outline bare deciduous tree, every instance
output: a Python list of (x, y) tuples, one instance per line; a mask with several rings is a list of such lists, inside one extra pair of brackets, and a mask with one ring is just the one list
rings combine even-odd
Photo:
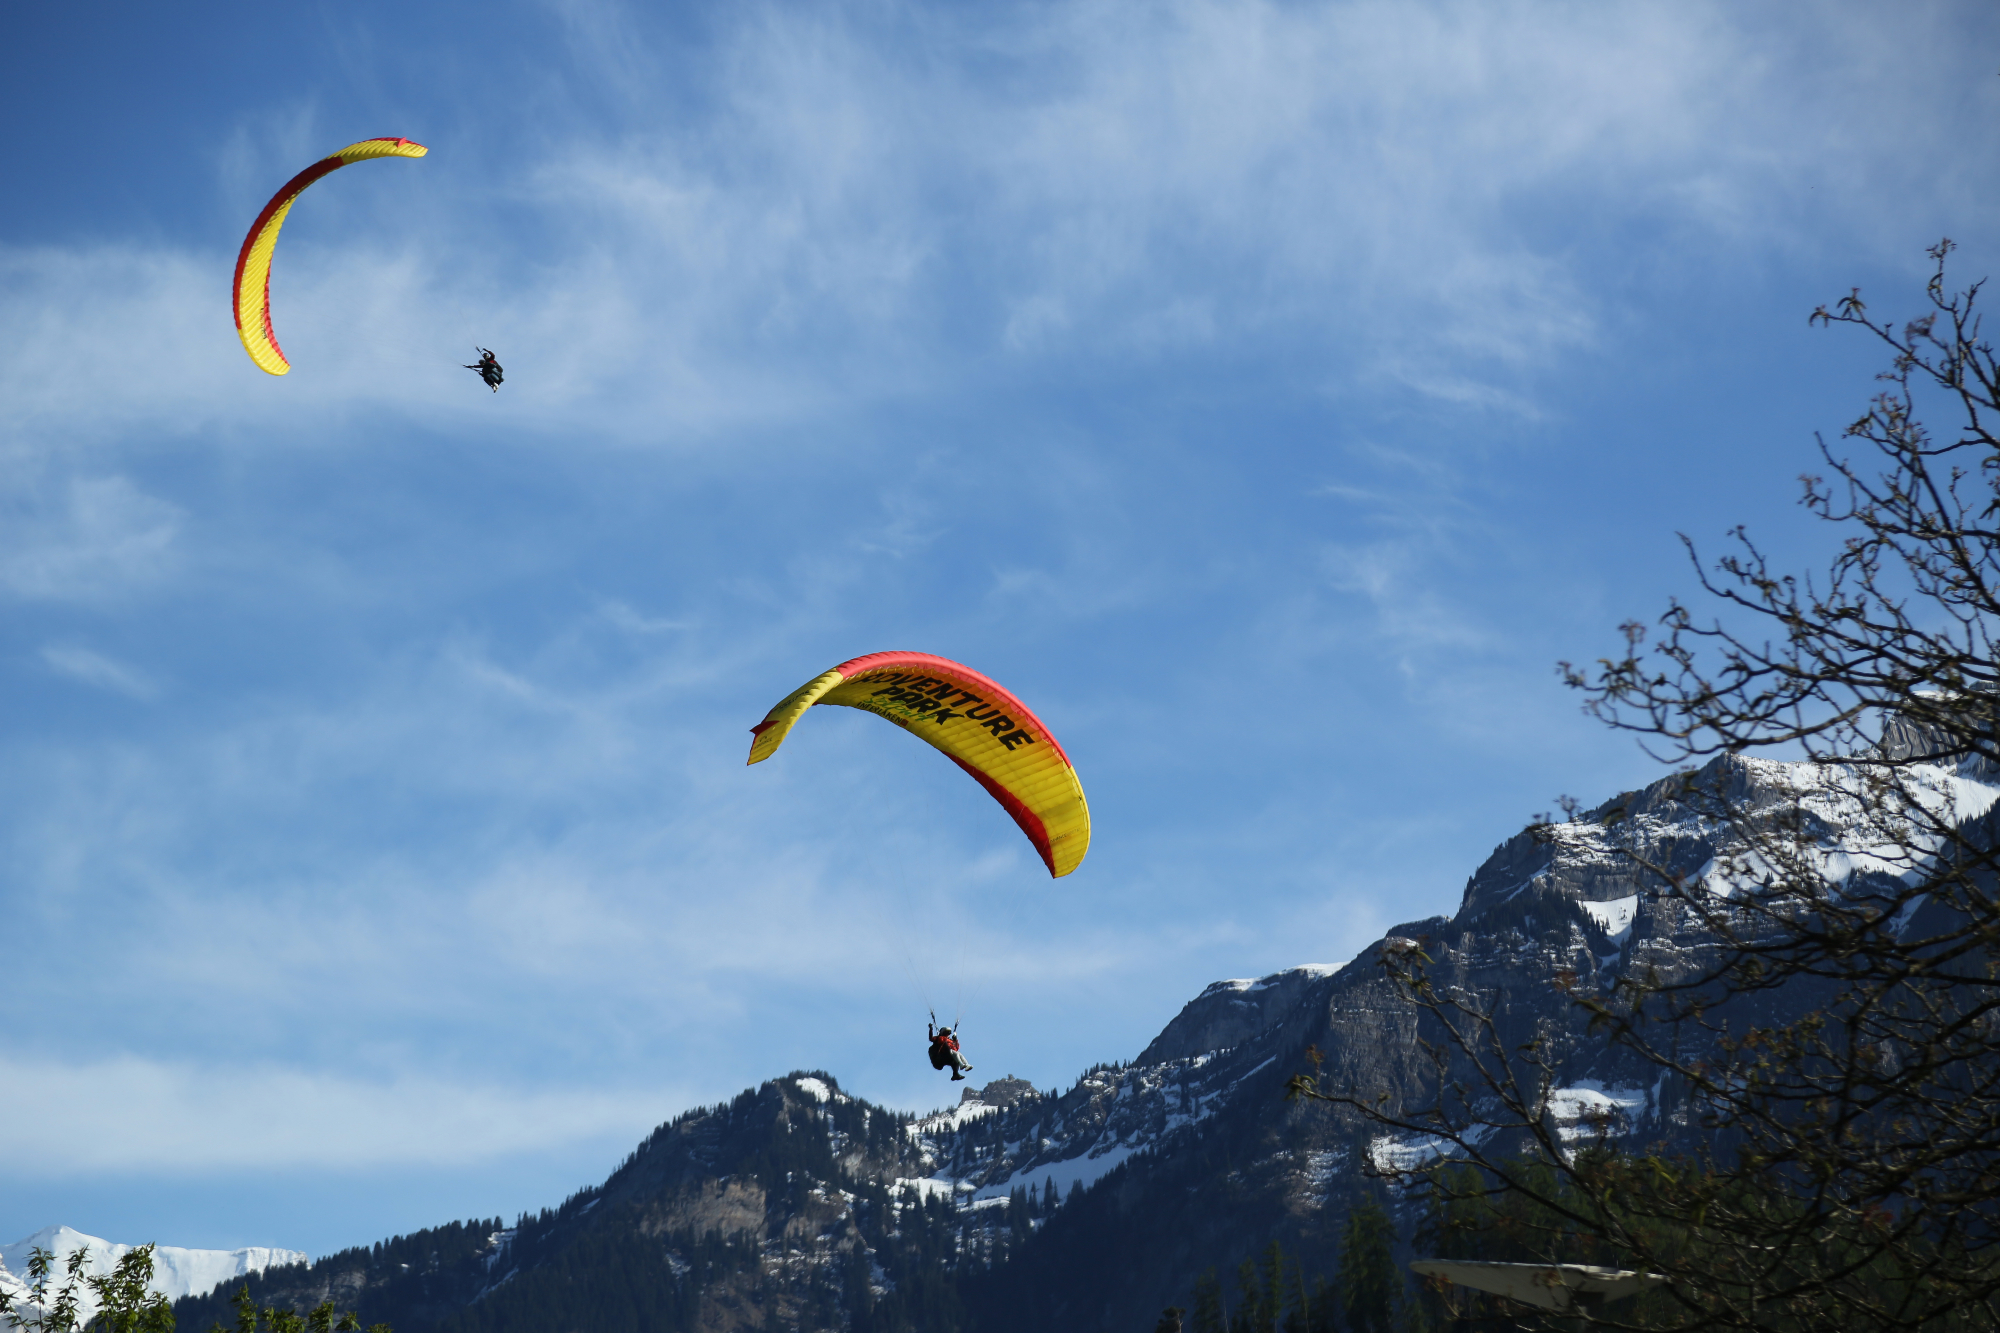
[[(1820, 442), (1826, 473), (1804, 477), (1803, 505), (1844, 537), (1825, 572), (1811, 577), (1780, 573), (1743, 528), (1713, 566), (1688, 547), (1714, 618), (1676, 600), (1654, 625), (1626, 624), (1623, 655), (1561, 672), (1592, 713), (1686, 770), (1652, 793), (1708, 826), (1727, 851), (1696, 876), (1616, 809), (1570, 814), (1626, 859), (1700, 947), (1669, 968), (1635, 965), (1608, 987), (1568, 975), (1556, 978), (1593, 1031), (1653, 1066), (1675, 1090), (1686, 1130), (1679, 1142), (1635, 1150), (1602, 1125), (1594, 1140), (1552, 1114), (1550, 1098), (1578, 1044), (1574, 1025), (1503, 1037), (1496, 995), (1472, 990), (1414, 949), (1384, 954), (1384, 967), (1419, 1011), (1431, 1085), (1421, 1106), (1301, 1074), (1293, 1095), (1342, 1104), (1380, 1127), (1429, 1136), (1442, 1158), (1400, 1174), (1425, 1179), (1441, 1216), (1506, 1221), (1486, 1242), (1524, 1257), (1642, 1267), (1671, 1279), (1652, 1296), (1592, 1315), (1607, 1326), (1686, 1329), (1986, 1329), (2000, 1326), (2000, 818), (1990, 807), (2000, 782), (2000, 435), (2000, 367), (1975, 310), (1980, 287), (1946, 288), (1947, 240), (1933, 249), (1927, 311), (1899, 327), (1873, 317), (1856, 291), (1811, 319), (1868, 332), (1892, 353), (1882, 388), (1838, 443)], [(1784, 791), (1742, 780), (1762, 752), (1802, 762), (1758, 768)], [(1942, 439), (1924, 425), (1925, 416), (1954, 423)]]

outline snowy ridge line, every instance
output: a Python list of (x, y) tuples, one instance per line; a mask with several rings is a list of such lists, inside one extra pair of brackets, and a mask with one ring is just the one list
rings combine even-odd
[(1212, 983), (1201, 992), (1199, 998), (1207, 998), (1227, 993), (1253, 993), (1275, 987), (1289, 977), (1300, 976), (1314, 979), (1333, 976), (1347, 966), (1347, 963), (1335, 964), (1301, 964), (1261, 978), (1226, 979)]
[[(228, 1282), (269, 1269), (310, 1262), (309, 1256), (300, 1251), (271, 1247), (250, 1247), (227, 1251), (156, 1245), (153, 1253), (154, 1273), (147, 1289), (171, 1300), (207, 1293)], [(123, 1257), (139, 1247), (90, 1236), (63, 1225), (49, 1226), (12, 1244), (0, 1246), (0, 1287), (16, 1297), (25, 1309), (39, 1310), (26, 1301), (28, 1264), (32, 1253), (37, 1247), (55, 1255), (50, 1284), (54, 1287), (69, 1256), (80, 1250), (88, 1254), (83, 1272), (90, 1276), (109, 1275)], [(85, 1322), (99, 1307), (94, 1292), (80, 1291), (79, 1319)]]
[[(949, 1199), (967, 1213), (1002, 1206), (1017, 1192), (1033, 1191), (1044, 1207), (1052, 1191), (1060, 1200), (1091, 1187), (1137, 1157), (1156, 1152), (1218, 1114), (1282, 1058), (1264, 1040), (1308, 999), (1322, 994), (1351, 964), (1292, 967), (1259, 979), (1231, 979), (1208, 985), (1174, 1022), (1194, 1029), (1189, 1038), (1197, 1044), (1224, 1035), (1229, 1043), (1167, 1058), (1096, 1067), (1062, 1095), (1038, 1092), (1019, 1080), (1006, 1079), (964, 1092), (960, 1106), (912, 1121), (906, 1131), (932, 1170), (927, 1176), (898, 1178), (897, 1189), (935, 1201)], [(1243, 1007), (1261, 996), (1275, 997), (1272, 1006)]]
[(1726, 755), (1691, 773), (1677, 774), (1614, 798), (1566, 822), (1535, 827), (1503, 843), (1469, 880), (1453, 928), (1479, 930), (1490, 950), (1509, 920), (1532, 920), (1540, 903), (1566, 897), (1624, 951), (1648, 936), (1671, 934), (1678, 928), (1669, 918), (1648, 923), (1649, 904), (1665, 896), (1670, 885), (1644, 866), (1653, 864), (1677, 886), (1727, 900), (1780, 877), (1739, 831), (1714, 816), (1714, 802), (1724, 797), (1753, 819), (1790, 807), (1804, 813), (1815, 835), (1796, 866), (1836, 891), (1867, 893), (1869, 884), (1914, 884), (1933, 871), (1940, 842), (1957, 828), (2000, 807), (2000, 786), (1981, 764), (1907, 764), (1888, 775), (1864, 762), (1792, 761)]
[[(1657, 863), (1680, 884), (1720, 881), (1740, 857), (1730, 829), (1703, 816), (1719, 792), (1759, 815), (1806, 801), (1822, 856), (1806, 863), (1857, 893), (1877, 892), (1899, 865), (1848, 772), (1730, 757), (1618, 797), (1571, 823), (1509, 837), (1472, 873), (1457, 914), (1399, 924), (1344, 966), (1311, 965), (1205, 985), (1134, 1059), (1094, 1065), (1059, 1093), (1010, 1077), (964, 1088), (958, 1105), (916, 1116), (848, 1096), (828, 1070), (798, 1070), (661, 1125), (608, 1179), (511, 1231), (482, 1222), (444, 1300), (459, 1306), (488, 1297), (512, 1315), (527, 1299), (514, 1275), (531, 1274), (583, 1234), (671, 1234), (664, 1262), (679, 1279), (708, 1262), (684, 1237), (727, 1234), (759, 1283), (889, 1293), (917, 1261), (987, 1270), (1050, 1224), (1088, 1261), (1113, 1258), (1088, 1231), (1115, 1213), (1147, 1240), (1152, 1285), (1181, 1281), (1162, 1259), (1187, 1235), (1178, 1209), (1194, 1206), (1214, 1237), (1269, 1216), (1335, 1215), (1366, 1173), (1418, 1169), (1459, 1151), (1436, 1122), (1413, 1120), (1392, 1132), (1339, 1109), (1285, 1099), (1286, 1075), (1317, 1070), (1328, 1088), (1381, 1092), (1415, 1108), (1434, 1095), (1409, 1057), (1415, 1017), (1393, 973), (1418, 964), (1463, 993), (1497, 997), (1506, 1050), (1538, 1050), (1526, 1125), (1497, 1100), (1465, 1106), (1457, 1141), (1504, 1153), (1542, 1127), (1569, 1153), (1600, 1138), (1684, 1146), (1700, 1135), (1699, 1106), (1684, 1088), (1591, 1032), (1570, 991), (1613, 984), (1621, 967), (1686, 975), (1717, 941), (1639, 862)], [(1994, 810), (2000, 790), (1982, 775), (1936, 770), (1912, 778), (1912, 809), (1951, 819)], [(353, 1278), (390, 1291), (403, 1274), (374, 1271), (362, 1251)], [(714, 1288), (725, 1301), (746, 1296), (733, 1277)], [(1198, 1266), (1228, 1258), (1220, 1238)], [(1074, 1200), (1085, 1229), (1060, 1220)], [(1786, 1017), (1767, 1004), (1755, 1021)], [(1121, 1324), (1150, 1327), (1151, 1311)]]

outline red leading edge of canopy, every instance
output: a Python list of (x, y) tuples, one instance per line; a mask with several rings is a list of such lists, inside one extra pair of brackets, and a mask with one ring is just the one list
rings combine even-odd
[[(275, 194), (260, 213), (247, 234), (239, 253), (232, 286), (232, 305), (238, 328), (241, 329), (241, 287), (248, 258), (256, 240), (277, 211), (315, 181), (347, 164), (337, 154), (320, 160), (299, 173)], [(277, 344), (269, 316), (267, 280), (262, 312), (266, 335), (276, 348)]]
[(945, 752), (947, 758), (976, 780), (1013, 818), (1037, 850), (1052, 876), (1056, 873), (1053, 858), (1052, 845), (1043, 820), (1011, 793), (982, 771), (949, 752)]
[[(1065, 765), (1074, 768), (1062, 746), (1047, 726), (1017, 697), (987, 676), (958, 662), (927, 653), (899, 651), (887, 651), (862, 656), (835, 667), (847, 679), (872, 670), (905, 669), (947, 671), (972, 683), (991, 701), (1006, 709), (1010, 716), (1030, 723), (1043, 741), (1052, 747)], [(1020, 806), (1022, 813), (1016, 815), (1017, 820), (1034, 819), (1033, 830), (1023, 820), (1023, 827), (1043, 850), (1044, 858), (1048, 857), (1046, 834), (1039, 819)], [(1002, 796), (987, 777), (977, 770), (962, 764), (1012, 810), (1019, 804), (1010, 797)]]

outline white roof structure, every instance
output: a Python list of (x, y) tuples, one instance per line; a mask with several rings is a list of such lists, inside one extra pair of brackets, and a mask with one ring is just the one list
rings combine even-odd
[(1452, 1283), (1546, 1309), (1562, 1310), (1625, 1298), (1665, 1281), (1662, 1276), (1599, 1266), (1566, 1264), (1539, 1264), (1438, 1260), (1418, 1260), (1410, 1266), (1419, 1275), (1440, 1277)]

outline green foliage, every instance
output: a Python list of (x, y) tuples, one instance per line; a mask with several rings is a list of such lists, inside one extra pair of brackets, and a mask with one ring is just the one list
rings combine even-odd
[(1192, 1319), (1193, 1333), (1228, 1333), (1228, 1323), (1219, 1280), (1214, 1269), (1208, 1269), (1197, 1281), (1194, 1288), (1194, 1303)]
[[(355, 1313), (337, 1314), (333, 1301), (326, 1300), (303, 1315), (288, 1307), (259, 1307), (250, 1294), (247, 1284), (240, 1287), (232, 1300), (236, 1316), (233, 1330), (226, 1329), (219, 1323), (212, 1325), (211, 1333), (259, 1333), (260, 1327), (268, 1333), (360, 1333), (362, 1327)], [(393, 1333), (388, 1323), (377, 1323), (368, 1327), (367, 1333)]]
[[(1275, 1240), (1257, 1259), (1245, 1258), (1238, 1267), (1236, 1309), (1229, 1310), (1216, 1270), (1208, 1270), (1194, 1283), (1190, 1333), (1338, 1333), (1342, 1328), (1367, 1333), (1378, 1325), (1343, 1323), (1341, 1287), (1322, 1278), (1313, 1279)], [(1355, 1261), (1371, 1268), (1371, 1291), (1381, 1293), (1390, 1322), (1379, 1326), (1388, 1333), (1412, 1333), (1405, 1316), (1402, 1280), (1389, 1251), (1375, 1252), (1379, 1224), (1387, 1226), (1388, 1245), (1394, 1246), (1394, 1226), (1378, 1204), (1359, 1234), (1365, 1238), (1366, 1258)]]
[[(177, 1324), (173, 1310), (163, 1294), (151, 1290), (154, 1245), (148, 1244), (128, 1252), (108, 1275), (86, 1275), (89, 1253), (81, 1248), (71, 1253), (64, 1266), (64, 1281), (51, 1296), (50, 1277), (55, 1255), (37, 1246), (31, 1253), (27, 1302), (36, 1312), (24, 1314), (13, 1295), (0, 1291), (0, 1316), (18, 1333), (172, 1333)], [(337, 1317), (330, 1301), (302, 1316), (291, 1309), (257, 1309), (245, 1286), (235, 1297), (237, 1316), (233, 1333), (257, 1333), (260, 1325), (269, 1333), (361, 1333), (361, 1326), (352, 1314)], [(86, 1320), (79, 1320), (86, 1288), (96, 1297), (97, 1311)], [(366, 1333), (392, 1333), (387, 1323), (372, 1325)], [(232, 1333), (217, 1323), (214, 1333)]]
[(1404, 1283), (1394, 1257), (1395, 1225), (1379, 1201), (1370, 1196), (1363, 1198), (1351, 1212), (1342, 1233), (1339, 1276), (1340, 1302), (1349, 1333), (1396, 1333)]
[[(1597, 1317), (1631, 1329), (1750, 1328), (1788, 1333), (1851, 1326), (1826, 1317), (1827, 1305), (1818, 1294), (1823, 1273), (1835, 1272), (1886, 1310), (1908, 1305), (1937, 1278), (1934, 1256), (1914, 1243), (1885, 1248), (1879, 1234), (1894, 1219), (1858, 1218), (1847, 1227), (1813, 1226), (1807, 1245), (1792, 1240), (1809, 1205), (1784, 1191), (1719, 1172), (1693, 1159), (1599, 1151), (1581, 1154), (1568, 1171), (1536, 1158), (1520, 1158), (1487, 1172), (1462, 1164), (1432, 1170), (1425, 1183), (1430, 1197), (1416, 1236), (1420, 1250), (1440, 1258), (1523, 1263), (1570, 1263), (1664, 1272), (1676, 1281), (1625, 1299)], [(1420, 1298), (1430, 1314), (1470, 1333), (1563, 1323), (1560, 1318), (1441, 1283)], [(1996, 1326), (1991, 1307), (1976, 1300), (1899, 1326), (1937, 1333), (1984, 1333)], [(1774, 1290), (1795, 1294), (1756, 1303), (1752, 1320), (1738, 1316), (1753, 1292)], [(1761, 1243), (1745, 1240), (1747, 1218), (1762, 1219)], [(1682, 1283), (1685, 1273), (1701, 1274), (1700, 1285)], [(2000, 1255), (1988, 1254), (1984, 1263), (2000, 1266)]]
[[(175, 1325), (172, 1309), (160, 1293), (148, 1291), (153, 1271), (153, 1247), (150, 1243), (128, 1252), (108, 1275), (85, 1275), (89, 1254), (81, 1248), (72, 1252), (64, 1264), (64, 1280), (51, 1297), (50, 1276), (56, 1256), (38, 1246), (32, 1249), (29, 1266), (29, 1302), (37, 1312), (24, 1315), (11, 1294), (0, 1292), (0, 1313), (11, 1329), (24, 1333), (124, 1333), (173, 1333)], [(85, 1324), (78, 1323), (85, 1289), (95, 1295), (98, 1309)]]

